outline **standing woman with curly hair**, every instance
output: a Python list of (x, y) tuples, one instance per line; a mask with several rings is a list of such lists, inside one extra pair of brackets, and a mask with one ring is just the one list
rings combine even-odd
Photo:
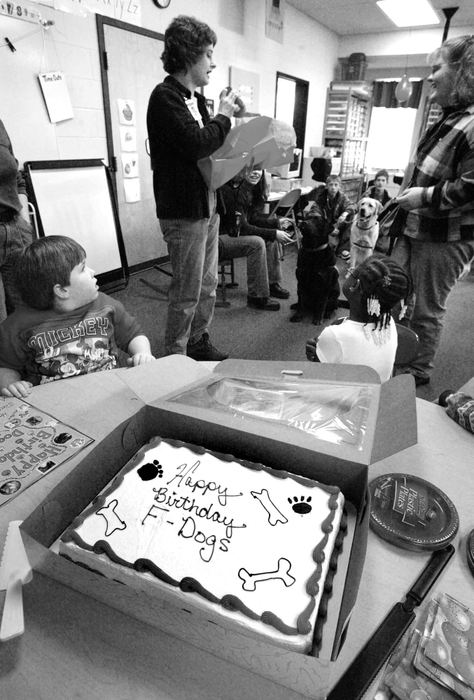
[(431, 86), (430, 99), (444, 109), (441, 118), (420, 139), (412, 166), (411, 185), (396, 198), (408, 215), (403, 235), (398, 238), (392, 255), (411, 274), (415, 293), (407, 316), (410, 320), (410, 327), (418, 334), (420, 342), (419, 356), (404, 371), (413, 374), (417, 385), (428, 384), (434, 365), (434, 358), (440, 341), (447, 300), (449, 294), (474, 257), (474, 35), (453, 38), (446, 41), (427, 58), (432, 68), (428, 80)]
[(162, 60), (164, 69), (169, 75), (152, 90), (148, 105), (147, 123), (157, 216), (170, 257), (172, 276), (168, 299), (168, 313), (165, 337), (165, 354), (186, 354), (196, 360), (223, 360), (226, 356), (211, 345), (209, 337), (209, 326), (213, 316), (218, 275), (218, 238), (219, 216), (216, 211), (216, 193), (208, 189), (197, 165), (199, 159), (209, 156), (222, 145), (231, 126), (230, 118), (237, 108), (235, 91), (221, 93), (217, 114), (211, 119), (207, 109), (204, 96), (196, 90), (207, 85), (212, 71), (215, 67), (213, 53), (217, 38), (213, 30), (206, 24), (192, 17), (181, 15), (172, 20), (165, 33)]

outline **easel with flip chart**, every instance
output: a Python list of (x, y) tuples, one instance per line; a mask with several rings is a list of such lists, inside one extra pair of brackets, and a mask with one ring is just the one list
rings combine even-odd
[(109, 289), (125, 287), (128, 279), (128, 269), (118, 214), (109, 172), (102, 160), (97, 159), (62, 161), (30, 161), (25, 163), (25, 171), (29, 192), (29, 197), (36, 211), (38, 232), (40, 236), (63, 235), (74, 239), (84, 247), (89, 265), (95, 272), (100, 286)]

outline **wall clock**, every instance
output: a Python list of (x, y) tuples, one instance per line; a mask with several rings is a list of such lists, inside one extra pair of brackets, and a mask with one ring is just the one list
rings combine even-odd
[(154, 4), (159, 8), (167, 8), (170, 4), (171, 0), (153, 0)]

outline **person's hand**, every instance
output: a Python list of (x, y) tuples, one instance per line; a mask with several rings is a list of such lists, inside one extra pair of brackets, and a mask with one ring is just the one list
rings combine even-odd
[(279, 224), (281, 229), (285, 231), (289, 231), (288, 230), (293, 228), (294, 224), (293, 220), (289, 218), (285, 217), (280, 217), (279, 220)]
[(339, 242), (339, 233), (337, 229), (334, 229), (328, 236), (328, 241), (329, 245), (332, 249), (336, 249)]
[(225, 115), (229, 118), (233, 117), (234, 114), (240, 107), (236, 104), (237, 92), (231, 89), (228, 93), (227, 89), (221, 91), (219, 98), (220, 101), (217, 113)]
[(313, 362), (317, 361), (317, 355), (316, 350), (317, 340), (316, 338), (312, 338), (306, 341), (306, 356), (309, 361), (313, 361)]
[(289, 234), (284, 231), (280, 230), (276, 230), (276, 240), (280, 243), (284, 245), (288, 244), (293, 243), (293, 238)]
[(403, 210), (409, 210), (421, 208), (428, 205), (427, 192), (426, 188), (420, 187), (412, 187), (405, 190), (394, 199), (400, 206)]
[(22, 398), (26, 398), (31, 392), (33, 385), (27, 381), (20, 380), (11, 383), (5, 387), (0, 390), (0, 395), (9, 398), (13, 397), (21, 399)]
[(29, 224), (31, 224), (29, 213), (28, 204), (28, 200), (25, 194), (23, 194), (19, 193), (18, 195), (21, 205), (22, 208), (20, 214), (25, 221)]
[(348, 215), (345, 211), (345, 213), (341, 214), (337, 220), (336, 225), (338, 226), (342, 224), (346, 221)]
[(131, 356), (127, 361), (128, 365), (132, 366), (136, 366), (152, 362), (156, 359), (152, 354), (144, 352), (138, 352)]

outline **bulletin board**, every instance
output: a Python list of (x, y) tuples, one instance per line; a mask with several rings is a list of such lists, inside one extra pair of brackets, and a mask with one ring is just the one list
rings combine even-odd
[(128, 270), (125, 251), (111, 179), (107, 168), (101, 159), (85, 159), (83, 160), (29, 161), (24, 164), (30, 201), (35, 208), (39, 236), (64, 235), (74, 239), (83, 246), (86, 252), (88, 265), (95, 271), (99, 285), (109, 290), (125, 286), (128, 279)]

